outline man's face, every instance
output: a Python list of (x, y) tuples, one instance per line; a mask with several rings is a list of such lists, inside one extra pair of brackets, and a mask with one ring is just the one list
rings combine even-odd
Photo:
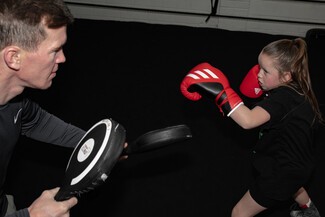
[(40, 89), (46, 89), (50, 87), (52, 83), (52, 79), (56, 76), (56, 72), (58, 68), (59, 63), (63, 63), (66, 60), (62, 48), (65, 43), (67, 39), (66, 26), (55, 29), (50, 29), (46, 28), (47, 37), (38, 47), (36, 51), (28, 52), (30, 51), (23, 51), (21, 57), (21, 66), (18, 74), (23, 83), (22, 85), (28, 87)]

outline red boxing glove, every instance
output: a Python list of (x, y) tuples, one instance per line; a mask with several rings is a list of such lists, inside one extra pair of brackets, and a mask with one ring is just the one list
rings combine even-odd
[(195, 101), (201, 99), (202, 95), (213, 100), (223, 114), (227, 114), (228, 117), (239, 105), (243, 104), (241, 99), (230, 86), (228, 80), (224, 74), (218, 69), (213, 67), (207, 63), (201, 63), (193, 68), (186, 76), (181, 83), (180, 88), (183, 95), (190, 100)]
[(239, 88), (242, 94), (250, 98), (259, 98), (263, 93), (263, 91), (260, 86), (258, 80), (258, 74), (260, 70), (260, 66), (257, 64), (249, 70), (249, 71), (241, 83)]

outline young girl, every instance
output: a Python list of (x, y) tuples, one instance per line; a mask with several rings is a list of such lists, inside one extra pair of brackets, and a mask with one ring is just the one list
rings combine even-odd
[(254, 216), (261, 212), (293, 197), (297, 204), (293, 206), (290, 215), (304, 217), (320, 217), (319, 212), (311, 200), (304, 186), (311, 176), (314, 168), (313, 155), (313, 135), (318, 123), (323, 121), (317, 101), (312, 89), (308, 68), (307, 45), (303, 39), (298, 38), (294, 40), (283, 39), (273, 42), (263, 48), (258, 58), (259, 69), (255, 71), (255, 83), (259, 85), (265, 94), (265, 98), (259, 102), (251, 109), (244, 105), (241, 99), (230, 87), (227, 79), (222, 72), (206, 63), (199, 65), (191, 70), (189, 74), (185, 77), (181, 85), (181, 91), (186, 98), (197, 101), (202, 95), (213, 99), (223, 113), (225, 113), (244, 129), (249, 129), (261, 126), (259, 139), (252, 153), (252, 163), (257, 175), (248, 190), (235, 206), (232, 211), (232, 217), (249, 217)]
[(260, 69), (258, 73), (258, 81), (261, 87), (268, 95), (252, 109), (240, 105), (230, 116), (233, 120), (245, 129), (261, 126), (260, 138), (253, 152), (253, 165), (257, 171), (257, 176), (250, 188), (233, 209), (232, 216), (253, 216), (264, 210), (292, 197), (297, 203), (293, 208), (290, 214), (293, 217), (297, 216), (306, 217), (319, 217), (320, 215), (303, 186), (304, 186), (309, 179), (314, 168), (313, 157), (313, 133), (318, 123), (323, 121), (317, 101), (312, 89), (308, 67), (307, 46), (303, 39), (298, 38), (294, 40), (283, 39), (269, 44), (262, 50), (258, 58)]

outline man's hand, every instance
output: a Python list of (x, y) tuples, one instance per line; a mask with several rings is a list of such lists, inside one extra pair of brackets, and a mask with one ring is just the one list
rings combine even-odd
[(77, 197), (73, 197), (67, 200), (63, 201), (59, 201), (59, 202), (54, 199), (55, 196), (59, 190), (58, 186), (57, 188), (52, 189), (43, 191), (40, 197), (35, 200), (28, 209), (30, 216), (31, 217), (69, 217), (70, 215), (70, 209), (78, 203)]

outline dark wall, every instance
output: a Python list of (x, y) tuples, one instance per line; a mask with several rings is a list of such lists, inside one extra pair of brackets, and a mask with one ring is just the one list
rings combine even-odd
[[(61, 118), (86, 130), (99, 121), (105, 118), (113, 118), (127, 128), (127, 141), (132, 141), (138, 136), (148, 131), (179, 124), (187, 124), (191, 129), (193, 135), (192, 139), (164, 149), (132, 156), (128, 160), (117, 163), (105, 184), (96, 190), (82, 195), (77, 206), (72, 209), (71, 216), (151, 216), (160, 217), (185, 216), (230, 216), (231, 209), (247, 189), (250, 178), (250, 168), (249, 159), (250, 149), (257, 139), (257, 130), (243, 130), (230, 119), (222, 116), (214, 104), (203, 99), (198, 102), (192, 102), (184, 98), (179, 91), (179, 84), (190, 69), (199, 63), (206, 61), (218, 68), (226, 74), (233, 88), (238, 92), (238, 86), (247, 72), (257, 61), (257, 57), (262, 48), (269, 42), (283, 38), (294, 38), (294, 36), (274, 35), (246, 32), (126, 22), (78, 20), (69, 28), (67, 44), (64, 49), (68, 61), (61, 66), (51, 88), (45, 91), (26, 90), (25, 94), (36, 101), (47, 110)], [(43, 190), (60, 185), (71, 150), (40, 143), (22, 137), (12, 161), (8, 184), (9, 191), (15, 195), (18, 208), (28, 206)], [(310, 68), (315, 90), (324, 111), (324, 81), (325, 39), (314, 37), (307, 40), (310, 46)], [(318, 139), (317, 170), (310, 183), (310, 192), (320, 211), (324, 213), (324, 178), (323, 172), (324, 140), (324, 133)], [(288, 206), (279, 210), (266, 212), (263, 216), (288, 216)], [(255, 102), (242, 96), (248, 106)]]

